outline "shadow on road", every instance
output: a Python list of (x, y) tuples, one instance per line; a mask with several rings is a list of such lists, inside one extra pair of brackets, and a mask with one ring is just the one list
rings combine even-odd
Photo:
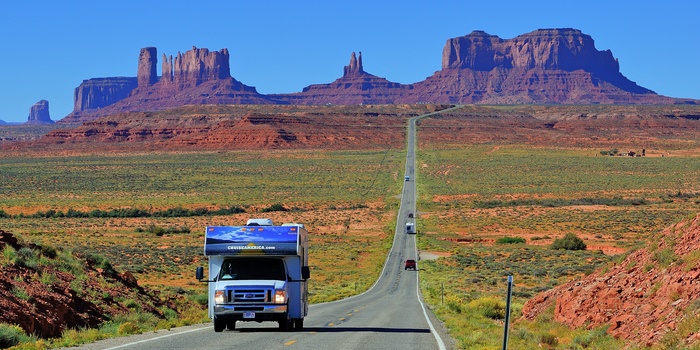
[[(376, 327), (333, 327), (329, 326), (327, 327), (305, 327), (299, 331), (291, 330), (288, 332), (325, 333), (359, 332), (380, 333), (430, 333), (430, 330), (426, 328), (398, 328)], [(243, 333), (272, 332), (280, 332), (279, 328), (236, 328), (236, 331)]]

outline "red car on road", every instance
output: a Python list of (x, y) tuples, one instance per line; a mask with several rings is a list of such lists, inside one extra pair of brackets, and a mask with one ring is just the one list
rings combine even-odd
[(405, 261), (405, 270), (411, 269), (415, 271), (416, 269), (416, 261), (412, 259), (409, 259)]

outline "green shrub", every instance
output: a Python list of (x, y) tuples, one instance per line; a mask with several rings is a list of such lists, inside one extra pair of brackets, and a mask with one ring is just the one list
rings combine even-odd
[(135, 324), (131, 322), (125, 322), (118, 327), (118, 334), (124, 334), (122, 335), (131, 334), (135, 334), (140, 332), (140, 331), (139, 327)]
[(278, 204), (274, 204), (266, 208), (261, 209), (262, 214), (263, 213), (270, 212), (276, 212), (280, 211), (284, 212), (288, 211), (282, 204), (276, 203)]
[(2, 254), (4, 262), (2, 263), (14, 264), (14, 260), (15, 262), (17, 258), (17, 252), (13, 247), (9, 245), (5, 245), (4, 250), (3, 248)]
[(193, 300), (200, 305), (205, 306), (208, 304), (208, 295), (205, 293), (199, 293), (189, 297)]
[(13, 295), (14, 295), (19, 299), (30, 302), (33, 300), (31, 296), (26, 290), (19, 286), (16, 285), (11, 287), (11, 291)]
[(37, 253), (34, 249), (27, 247), (22, 247), (17, 251), (17, 255), (14, 263), (19, 266), (25, 267), (30, 269), (37, 270), (39, 266), (39, 257)]
[(11, 325), (3, 323), (0, 323), (0, 349), (5, 349), (16, 345), (23, 341), (27, 341), (29, 338), (26, 334), (23, 329), (16, 325)]
[(50, 245), (41, 245), (41, 254), (46, 257), (51, 259), (55, 259), (57, 256), (57, 252), (56, 248)]
[(548, 345), (551, 347), (556, 347), (558, 344), (558, 338), (553, 334), (549, 333), (545, 333), (540, 335), (540, 342), (544, 344)]
[(586, 250), (586, 245), (581, 238), (576, 235), (572, 233), (567, 233), (564, 237), (559, 239), (555, 239), (551, 247), (552, 249), (579, 250)]
[(511, 244), (526, 243), (525, 239), (521, 237), (501, 237), (496, 240), (496, 243), (501, 244)]
[(498, 300), (491, 297), (483, 297), (472, 301), (468, 303), (469, 308), (475, 309), (479, 311), (483, 316), (492, 319), (505, 319), (505, 310), (506, 306), (504, 301)]

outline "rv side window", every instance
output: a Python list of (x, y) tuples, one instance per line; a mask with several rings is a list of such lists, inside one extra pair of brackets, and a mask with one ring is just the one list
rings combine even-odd
[(240, 258), (236, 259), (228, 259), (224, 261), (219, 276), (219, 280), (286, 280), (286, 274), (283, 260), (279, 259), (259, 258)]

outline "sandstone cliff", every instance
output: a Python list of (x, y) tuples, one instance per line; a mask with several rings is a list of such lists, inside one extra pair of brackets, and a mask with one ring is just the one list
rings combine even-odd
[(83, 81), (74, 91), (74, 112), (97, 110), (106, 107), (126, 98), (136, 88), (138, 83), (136, 78), (128, 77), (112, 77), (108, 78), (94, 78)]
[(49, 107), (49, 102), (46, 100), (42, 100), (34, 104), (30, 109), (30, 113), (28, 117), (26, 124), (51, 124), (55, 122), (50, 118)]
[(189, 51), (172, 56), (163, 55), (161, 79), (156, 78), (156, 48), (150, 47), (141, 50), (136, 78), (107, 78), (86, 80), (76, 90), (74, 111), (61, 122), (74, 122), (126, 111), (150, 111), (190, 104), (300, 104), (316, 105), (337, 104), (343, 105), (413, 103), (463, 104), (656, 104), (698, 103), (698, 101), (661, 96), (627, 79), (619, 70), (619, 64), (610, 50), (598, 51), (591, 37), (576, 29), (565, 28), (561, 29), (541, 29), (506, 40), (479, 30), (462, 37), (448, 39), (443, 49), (442, 69), (424, 80), (411, 84), (401, 84), (364, 72), (362, 54), (352, 53), (349, 64), (343, 68), (343, 76), (330, 83), (309, 85), (299, 93), (262, 95), (253, 87), (245, 85), (231, 77), (228, 50), (211, 51), (207, 49), (194, 47)]
[(154, 111), (191, 104), (266, 104), (271, 103), (268, 98), (257, 93), (254, 87), (244, 85), (230, 76), (229, 55), (227, 48), (217, 51), (194, 47), (184, 53), (178, 53), (175, 57), (163, 55), (162, 72), (160, 79), (155, 75), (157, 67), (157, 50), (153, 47), (141, 49), (136, 78), (107, 78), (86, 80), (76, 89), (74, 109), (72, 113), (60, 121), (66, 123), (78, 122), (116, 113), (134, 111)]
[(200, 49), (194, 46), (191, 51), (187, 51), (183, 54), (178, 52), (177, 56), (173, 58), (172, 56), (167, 57), (163, 54), (163, 60), (162, 79), (164, 84), (197, 85), (207, 81), (231, 78), (229, 64), (229, 53), (227, 49), (211, 52), (205, 48)]
[(627, 92), (641, 94), (654, 93), (650, 90), (640, 87), (623, 76), (619, 71), (619, 64), (610, 50), (600, 51), (596, 49), (592, 38), (576, 29), (564, 28), (566, 29), (542, 29), (507, 40), (479, 31), (475, 31), (466, 36), (448, 39), (443, 51), (442, 60), (442, 70), (455, 69), (469, 69), (477, 71), (490, 71), (497, 68), (522, 70), (558, 71), (573, 72), (579, 70), (589, 73), (597, 79), (608, 82)]

